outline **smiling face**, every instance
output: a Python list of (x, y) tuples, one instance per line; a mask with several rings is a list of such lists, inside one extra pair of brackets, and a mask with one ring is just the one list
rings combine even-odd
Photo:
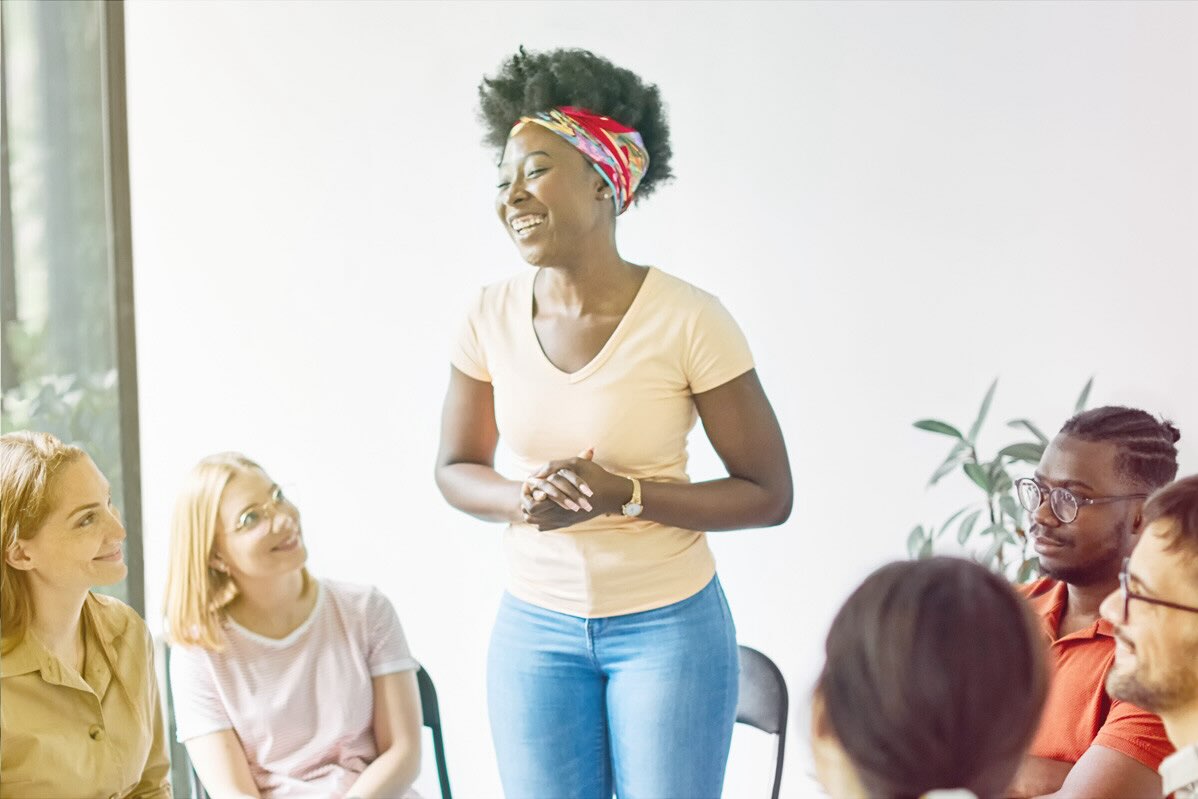
[[(1102, 614), (1115, 627), (1116, 647), (1115, 663), (1108, 677), (1107, 686), (1110, 693), (1155, 713), (1166, 713), (1187, 707), (1198, 709), (1198, 674), (1194, 671), (1198, 660), (1198, 613), (1160, 606), (1132, 598), (1128, 605), (1127, 620), (1124, 624), (1122, 591), (1115, 591), (1102, 603)], [(1129, 590), (1133, 593), (1198, 609), (1198, 559), (1192, 554), (1169, 549), (1173, 519), (1161, 518), (1149, 524), (1129, 560)]]
[(122, 544), (126, 534), (118, 512), (112, 503), (109, 484), (89, 457), (83, 455), (64, 465), (51, 479), (49, 486), (49, 510), (42, 524), (31, 537), (19, 540), (6, 555), (10, 566), (25, 572), (32, 583), (57, 591), (80, 593), (96, 586), (111, 585), (124, 579), (128, 570), (123, 558)]
[(213, 568), (227, 572), (238, 585), (249, 579), (277, 576), (301, 569), (306, 561), (307, 553), (303, 541), (298, 509), (283, 496), (280, 488), (261, 470), (249, 468), (236, 471), (225, 486), (219, 503), (217, 532), (212, 563)]
[(556, 265), (569, 262), (597, 242), (612, 239), (615, 213), (610, 190), (603, 178), (581, 153), (559, 136), (538, 124), (528, 123), (509, 139), (500, 164), (495, 205), (497, 214), (525, 261), (534, 266)]
[[(1031, 514), (1032, 522), (1029, 530), (1044, 573), (1050, 577), (1076, 585), (1098, 585), (1116, 580), (1123, 558), (1129, 554), (1138, 536), (1142, 499), (1081, 506), (1074, 521), (1064, 524), (1055, 517), (1046, 496), (1038, 509)], [(1034, 477), (1046, 491), (1060, 487), (1068, 489), (1079, 499), (1120, 496), (1143, 490), (1119, 472), (1116, 462), (1119, 451), (1116, 444), (1103, 441), (1088, 441), (1065, 435), (1058, 435), (1046, 448)]]

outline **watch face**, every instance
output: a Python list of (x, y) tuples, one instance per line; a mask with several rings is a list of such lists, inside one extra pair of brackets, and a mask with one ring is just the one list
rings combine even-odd
[(631, 517), (637, 517), (643, 512), (643, 505), (632, 503), (627, 503), (622, 508), (623, 515)]

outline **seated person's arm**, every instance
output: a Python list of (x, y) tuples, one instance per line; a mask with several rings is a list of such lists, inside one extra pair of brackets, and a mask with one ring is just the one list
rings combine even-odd
[(1161, 781), (1156, 771), (1127, 754), (1098, 744), (1090, 746), (1069, 772), (1060, 788), (1054, 792), (1044, 795), (1043, 799), (1136, 799), (1159, 799), (1162, 795)]
[(1074, 764), (1070, 762), (1041, 757), (1026, 755), (1022, 761), (1013, 783), (1006, 794), (1011, 799), (1025, 799), (1050, 794), (1059, 789), (1063, 784)]
[(233, 730), (227, 729), (186, 740), (185, 745), (193, 766), (205, 789), (212, 799), (260, 799), (260, 794), (253, 779), (245, 754), (239, 739)]
[(403, 795), (416, 779), (421, 766), (421, 737), (422, 711), (415, 669), (373, 677), (374, 708), (374, 733), (379, 755), (361, 774), (346, 795), (354, 799), (392, 799)]

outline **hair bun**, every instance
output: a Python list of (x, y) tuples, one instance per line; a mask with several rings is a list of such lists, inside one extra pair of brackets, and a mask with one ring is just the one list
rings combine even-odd
[(1171, 422), (1167, 420), (1162, 420), (1162, 428), (1168, 438), (1174, 443), (1178, 442), (1181, 436), (1179, 429)]

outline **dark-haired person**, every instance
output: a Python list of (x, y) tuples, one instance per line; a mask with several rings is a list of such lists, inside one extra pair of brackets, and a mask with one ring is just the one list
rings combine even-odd
[(1022, 588), (1040, 620), (1053, 672), (1041, 724), (1011, 792), (1017, 796), (1155, 798), (1161, 795), (1157, 766), (1173, 750), (1158, 717), (1129, 702), (1110, 697), (1104, 686), (1116, 654), (1112, 626), (1098, 615), (1101, 602), (1119, 585), (1120, 568), (1143, 532), (1143, 502), (1149, 493), (1171, 481), (1176, 476), (1178, 428), (1141, 410), (1109, 406), (1082, 412), (1068, 421), (1045, 449), (1034, 476), (1016, 481), (1020, 500), (1031, 516), (1030, 533), (1045, 577)]
[(938, 790), (959, 798), (970, 793), (986, 799), (1003, 795), (1036, 728), (1045, 693), (1047, 678), (1042, 647), (1034, 621), (1025, 604), (1005, 580), (972, 561), (939, 557), (928, 560), (894, 563), (876, 570), (850, 597), (835, 617), (826, 642), (826, 662), (813, 694), (812, 743), (818, 778), (833, 799), (865, 797), (922, 797)]
[[(790, 469), (779, 425), (758, 379), (746, 339), (719, 300), (667, 272), (624, 260), (616, 246), (617, 217), (671, 176), (667, 125), (657, 87), (585, 50), (560, 50), (531, 54), (521, 50), (480, 86), (481, 115), (499, 158), (495, 213), (531, 270), (482, 290), (453, 352), (435, 476), (449, 504), (482, 519), (504, 523), (508, 580), (488, 652), (489, 715), (505, 794), (517, 797), (719, 797), (737, 703), (738, 659), (734, 627), (704, 532), (776, 525), (788, 518), (792, 497)], [(698, 484), (688, 482), (686, 438), (698, 417), (730, 476)], [(494, 452), (502, 435), (526, 478), (510, 479), (494, 469)]]
[(1116, 640), (1115, 663), (1106, 681), (1109, 694), (1159, 714), (1176, 752), (1160, 764), (1163, 792), (1177, 799), (1198, 799), (1198, 474), (1177, 481), (1154, 493), (1144, 505), (1144, 531), (1120, 577), (1120, 588), (1102, 603), (1102, 615), (1113, 627)]

